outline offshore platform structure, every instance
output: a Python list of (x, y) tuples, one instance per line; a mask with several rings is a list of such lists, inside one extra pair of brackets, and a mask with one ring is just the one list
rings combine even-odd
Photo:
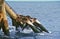
[(5, 1), (6, 0), (0, 0), (0, 30), (2, 28), (3, 31), (5, 35), (9, 35), (9, 28), (7, 19), (6, 14), (7, 16), (7, 12), (12, 20), (12, 25), (16, 27), (16, 31), (19, 26), (24, 30), (28, 25), (35, 33), (39, 33), (44, 31), (48, 33), (50, 32), (44, 27), (43, 26), (36, 18), (33, 18), (29, 16), (19, 15), (15, 13), (12, 9)]

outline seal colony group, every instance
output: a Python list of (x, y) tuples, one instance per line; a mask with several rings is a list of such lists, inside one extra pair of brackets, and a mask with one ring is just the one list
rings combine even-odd
[[(0, 3), (0, 30), (2, 28), (3, 31), (5, 35), (9, 35), (9, 29), (7, 20), (6, 13), (6, 11), (12, 20), (12, 25), (16, 27), (16, 31), (19, 26), (22, 28), (23, 31), (28, 25), (35, 33), (39, 33), (44, 31), (45, 32), (50, 33), (39, 21), (35, 18), (33, 18), (29, 16), (20, 15), (15, 13), (13, 9), (6, 3), (5, 2), (4, 0), (1, 0)], [(2, 1), (3, 1), (2, 4), (1, 1)], [(3, 15), (3, 16), (2, 17), (2, 15)]]

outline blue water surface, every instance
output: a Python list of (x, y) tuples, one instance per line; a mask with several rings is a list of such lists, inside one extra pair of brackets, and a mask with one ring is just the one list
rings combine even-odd
[[(30, 16), (38, 19), (42, 24), (45, 28), (52, 32), (51, 34), (45, 33), (45, 35), (39, 35), (38, 33), (38, 35), (30, 33), (31, 34), (25, 34), (17, 33), (15, 37), (14, 35), (14, 38), (5, 38), (8, 39), (60, 39), (60, 29), (59, 31), (60, 27), (60, 1), (56, 1), (50, 2), (52, 1), (48, 2), (14, 2), (10, 1), (12, 2), (7, 2), (13, 9), (17, 14), (27, 15), (31, 15)], [(8, 21), (9, 25), (12, 25), (11, 19), (8, 17)], [(2, 39), (4, 38), (2, 37), (1, 37)]]

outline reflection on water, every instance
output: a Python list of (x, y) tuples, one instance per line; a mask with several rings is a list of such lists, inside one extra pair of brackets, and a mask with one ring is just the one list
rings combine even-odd
[(35, 33), (30, 29), (25, 29), (22, 31), (19, 27), (20, 31), (18, 30), (17, 32), (14, 26), (9, 26), (10, 36), (3, 35), (5, 34), (3, 33), (1, 29), (0, 34), (0, 38), (11, 39), (19, 38), (26, 37), (35, 37), (37, 35), (43, 35), (43, 33)]
[[(0, 32), (0, 38), (3, 39), (21, 39), (19, 38), (23, 39), (27, 38), (25, 39), (32, 39), (30, 38), (35, 39), (37, 39), (42, 38), (40, 39), (45, 39), (48, 38), (46, 39), (50, 38), (50, 39), (54, 37), (54, 38), (59, 37), (58, 34), (59, 36), (60, 32), (57, 32), (55, 31), (49, 34), (50, 33), (44, 33), (46, 32), (40, 33), (35, 33), (30, 29), (27, 30), (26, 28), (23, 32), (19, 27), (18, 31), (16, 31), (14, 26), (11, 26), (9, 27), (10, 31), (10, 36), (3, 35), (5, 34), (1, 31)], [(19, 29), (20, 29), (20, 30), (19, 31)], [(28, 32), (29, 31), (31, 32)]]

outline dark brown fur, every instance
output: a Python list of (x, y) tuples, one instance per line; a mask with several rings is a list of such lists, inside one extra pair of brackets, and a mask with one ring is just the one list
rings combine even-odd
[(4, 0), (0, 0), (0, 4), (1, 6), (4, 2)]

